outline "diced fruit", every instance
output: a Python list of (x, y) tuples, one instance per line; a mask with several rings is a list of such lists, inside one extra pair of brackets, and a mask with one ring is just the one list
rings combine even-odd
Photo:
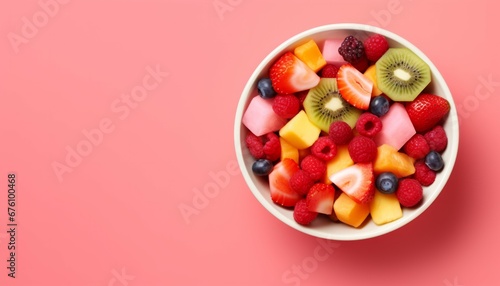
[(337, 147), (337, 153), (335, 157), (331, 160), (327, 162), (327, 169), (325, 178), (324, 182), (328, 184), (331, 184), (330, 177), (333, 174), (341, 170), (353, 165), (354, 163), (349, 154), (347, 145), (341, 145)]
[(281, 161), (275, 165), (272, 171), (269, 175), (269, 182), (271, 198), (274, 203), (287, 207), (291, 207), (295, 205), (302, 197), (302, 196), (293, 190), (288, 182), (293, 174), (300, 169), (298, 164), (290, 158), (286, 158), (282, 161)]
[(417, 132), (424, 132), (432, 128), (438, 124), (450, 110), (450, 105), (448, 101), (444, 98), (436, 95), (430, 94), (420, 94), (415, 100), (407, 104), (406, 105), (406, 110), (410, 119), (414, 126)]
[(270, 78), (274, 89), (277, 93), (284, 94), (289, 94), (309, 89), (317, 85), (320, 78), (317, 74), (291, 52), (287, 52), (279, 58), (272, 66), (270, 70)]
[(384, 115), (389, 111), (390, 105), (389, 101), (385, 96), (381, 95), (380, 96), (376, 96), (371, 99), (370, 104), (369, 111), (375, 115), (380, 117)]
[(350, 64), (346, 64), (341, 66), (337, 75), (337, 79), (338, 89), (342, 97), (348, 102), (355, 107), (362, 110), (368, 110), (373, 86), (373, 83), (365, 76)]
[(400, 203), (399, 203), (398, 199), (394, 193), (386, 194), (376, 191), (374, 197), (374, 198), (370, 204), (370, 215), (376, 225), (382, 225), (396, 220), (402, 217), (403, 215)]
[(379, 174), (385, 172), (391, 172), (395, 174), (398, 178), (404, 177), (412, 175), (415, 171), (414, 162), (415, 160), (411, 157), (404, 153), (400, 152), (393, 147), (387, 144), (383, 144), (377, 148), (377, 155), (374, 162), (374, 173)]
[(315, 72), (317, 72), (323, 68), (327, 64), (321, 53), (319, 48), (314, 40), (309, 40), (309, 41), (295, 48), (294, 53), (297, 57), (301, 60), (310, 68)]
[(403, 104), (399, 103), (393, 103), (390, 108), (387, 114), (386, 114), (380, 118), (382, 122), (383, 128), (374, 138), (375, 143), (379, 146), (385, 144), (391, 145), (397, 150), (401, 149), (401, 148), (416, 132)]
[(302, 225), (308, 225), (317, 217), (318, 213), (309, 211), (307, 207), (306, 199), (301, 199), (301, 200), (297, 202), (294, 208), (293, 213), (294, 220), (298, 223)]
[(252, 165), (252, 170), (255, 175), (260, 176), (265, 176), (270, 174), (273, 169), (273, 164), (270, 160), (264, 159), (258, 159), (260, 160), (256, 160)]
[(294, 161), (298, 163), (299, 161), (299, 152), (297, 148), (287, 142), (284, 138), (280, 137), (281, 155), (281, 161), (285, 158), (289, 158), (294, 160)]
[(248, 106), (242, 118), (242, 122), (251, 132), (257, 136), (261, 136), (267, 133), (276, 131), (283, 127), (286, 124), (287, 120), (277, 115), (273, 110), (272, 105), (273, 99), (265, 99), (259, 96), (254, 96)]
[(334, 186), (322, 183), (317, 183), (312, 186), (307, 194), (306, 200), (308, 209), (311, 211), (328, 215), (332, 213), (333, 210), (334, 196), (335, 191)]
[(395, 192), (397, 188), (398, 184), (398, 179), (396, 175), (391, 172), (383, 172), (377, 176), (375, 185), (377, 189), (381, 192), (385, 194), (390, 194)]
[(309, 147), (318, 139), (321, 132), (320, 128), (319, 128), (311, 122), (305, 112), (302, 109), (298, 114), (285, 124), (279, 131), (279, 135), (286, 140), (290, 144), (298, 149), (304, 149)]
[(373, 96), (377, 96), (382, 94), (382, 92), (378, 87), (376, 79), (376, 67), (377, 66), (373, 65), (369, 67), (368, 67), (364, 73), (365, 76), (373, 83), (373, 87), (371, 95)]
[(340, 38), (336, 38), (332, 39), (328, 39), (324, 41), (322, 50), (322, 54), (327, 63), (332, 64), (338, 66), (340, 66), (346, 63), (347, 63), (339, 53), (338, 50), (342, 43), (344, 39)]
[(273, 89), (271, 80), (268, 78), (263, 78), (258, 81), (257, 86), (258, 92), (261, 97), (264, 98), (268, 99), (269, 98), (273, 98), (276, 94), (275, 90)]
[(359, 227), (365, 220), (368, 216), (370, 212), (370, 208), (369, 204), (362, 204), (355, 201), (348, 196), (343, 192), (334, 202), (333, 208), (337, 218), (342, 222), (351, 226), (355, 227)]
[(331, 175), (329, 180), (356, 202), (364, 204), (369, 203), (373, 199), (373, 195), (375, 190), (373, 168), (371, 163), (357, 163)]
[(425, 157), (425, 163), (429, 168), (430, 169), (434, 171), (440, 171), (444, 166), (444, 162), (441, 156), (438, 152), (434, 151), (430, 151)]

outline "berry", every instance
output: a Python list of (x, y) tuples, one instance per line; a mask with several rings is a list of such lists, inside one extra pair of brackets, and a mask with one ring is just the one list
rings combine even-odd
[(337, 152), (337, 149), (335, 144), (331, 138), (327, 136), (321, 136), (323, 137), (319, 137), (311, 147), (311, 153), (318, 158), (324, 161), (328, 161), (334, 158)]
[(335, 190), (333, 186), (329, 184), (321, 183), (315, 183), (310, 189), (307, 195), (306, 200), (307, 206), (309, 210), (315, 212), (324, 214), (329, 215), (332, 213), (334, 200)]
[(262, 139), (250, 132), (249, 132), (245, 138), (245, 142), (248, 149), (250, 153), (254, 159), (261, 159), (265, 157), (264, 151), (263, 150), (263, 146)]
[(362, 135), (357, 135), (359, 136), (354, 137), (348, 145), (348, 151), (351, 158), (355, 163), (365, 163), (372, 162), (375, 158), (377, 154), (377, 147), (375, 143), (372, 139)]
[(375, 62), (389, 49), (389, 45), (385, 37), (379, 34), (376, 34), (369, 37), (365, 40), (363, 44), (365, 49), (365, 53), (368, 60)]
[(418, 133), (414, 135), (407, 141), (403, 147), (403, 151), (408, 155), (413, 158), (418, 160), (423, 158), (429, 153), (430, 149), (430, 148), (424, 136), (425, 135), (419, 134)]
[(436, 176), (436, 172), (432, 170), (427, 166), (423, 160), (419, 160), (414, 163), (415, 168), (415, 172), (413, 176), (422, 186), (428, 186), (432, 184), (435, 180)]
[(356, 123), (355, 127), (359, 134), (372, 138), (373, 137), (379, 132), (382, 130), (382, 122), (379, 117), (371, 113), (367, 112), (366, 112), (362, 114), (361, 114)]
[(271, 67), (269, 73), (273, 88), (277, 93), (284, 94), (289, 94), (309, 89), (315, 86), (319, 83), (320, 77), (310, 68), (306, 64), (300, 60), (291, 52), (285, 52)]
[(295, 116), (299, 112), (301, 107), (300, 104), (300, 100), (295, 95), (289, 94), (286, 95), (282, 94), (278, 94), (274, 99), (272, 106), (274, 112), (279, 116), (286, 119), (289, 119)]
[(259, 137), (250, 132), (249, 132), (245, 138), (245, 142), (250, 153), (255, 159), (266, 159), (271, 161), (275, 161), (279, 159), (281, 155), (281, 145), (278, 137), (275, 133), (271, 132), (265, 135)]
[(399, 181), (399, 185), (396, 191), (396, 196), (401, 205), (405, 207), (412, 207), (419, 203), (423, 197), (423, 190), (422, 186), (416, 179), (408, 178), (404, 178)]
[(446, 133), (444, 129), (441, 125), (437, 125), (432, 129), (424, 134), (425, 139), (426, 139), (431, 150), (433, 150), (437, 152), (441, 152), (445, 150), (448, 142)]
[(355, 201), (359, 203), (366, 204), (370, 202), (373, 198), (375, 193), (373, 166), (371, 163), (357, 163), (332, 174), (330, 178), (331, 181), (348, 196)]
[(448, 113), (450, 109), (450, 105), (448, 101), (444, 98), (436, 95), (428, 94), (420, 94), (411, 102), (406, 104), (406, 109), (409, 117), (417, 132), (421, 133), (426, 131), (432, 128), (437, 125), (444, 116)]
[(343, 145), (347, 144), (351, 141), (354, 136), (353, 131), (350, 125), (343, 121), (335, 121), (330, 125), (329, 132), (329, 136), (336, 145)]
[(314, 181), (309, 174), (309, 173), (303, 170), (299, 170), (293, 174), (290, 179), (290, 187), (295, 191), (300, 194), (306, 196), (310, 188), (314, 185)]
[(389, 100), (384, 96), (380, 95), (372, 98), (371, 103), (370, 101), (369, 111), (375, 115), (380, 117), (384, 115), (389, 111), (390, 105)]
[(379, 191), (386, 194), (390, 194), (395, 192), (398, 186), (398, 179), (394, 173), (390, 172), (384, 172), (380, 174), (379, 174), (376, 180), (376, 186)]
[(260, 176), (266, 176), (270, 174), (273, 168), (273, 164), (270, 160), (264, 159), (257, 159), (252, 165), (252, 170), (255, 175)]
[(336, 78), (339, 68), (336, 66), (332, 64), (326, 64), (321, 71), (321, 77), (324, 78)]
[(298, 223), (302, 225), (308, 225), (317, 217), (318, 213), (309, 211), (308, 207), (307, 206), (306, 199), (302, 199), (297, 202), (294, 208), (293, 213), (294, 220)]
[(326, 163), (321, 160), (315, 156), (313, 155), (307, 155), (307, 156), (303, 158), (300, 164), (300, 166), (304, 171), (308, 172), (313, 180), (318, 180), (322, 179), (326, 172)]
[(367, 58), (366, 57), (362, 57), (359, 61), (351, 63), (353, 67), (362, 73), (364, 73), (367, 69), (369, 66), (369, 62)]
[(290, 186), (289, 182), (292, 175), (300, 169), (298, 164), (292, 159), (288, 158), (284, 158), (284, 159), (276, 164), (273, 169), (268, 178), (269, 180), (269, 186), (271, 198), (273, 202), (279, 205), (286, 207), (292, 207), (303, 197), (293, 190)]
[(276, 93), (272, 86), (272, 83), (270, 79), (268, 78), (263, 78), (258, 81), (257, 86), (258, 91), (259, 95), (263, 98), (271, 98), (275, 97)]
[(436, 171), (440, 171), (444, 166), (444, 162), (441, 156), (438, 152), (434, 151), (430, 151), (425, 157), (425, 163), (431, 170)]
[(338, 90), (342, 97), (349, 103), (355, 107), (362, 110), (367, 110), (371, 99), (371, 95), (373, 87), (373, 83), (362, 73), (357, 69), (350, 64), (345, 64), (341, 66), (337, 75), (337, 80)]
[(301, 108), (303, 105), (303, 103), (305, 99), (308, 94), (309, 90), (304, 90), (306, 91), (301, 91), (297, 93), (296, 92), (296, 96), (299, 100)]
[(350, 63), (354, 63), (359, 61), (359, 60), (365, 56), (365, 50), (362, 42), (353, 36), (351, 35), (345, 38), (341, 44), (341, 45), (338, 50), (339, 54), (344, 58), (344, 60)]

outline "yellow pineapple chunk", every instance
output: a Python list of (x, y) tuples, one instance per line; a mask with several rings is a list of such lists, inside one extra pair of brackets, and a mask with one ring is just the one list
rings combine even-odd
[(336, 215), (339, 220), (344, 223), (354, 227), (359, 227), (364, 221), (367, 217), (370, 212), (369, 204), (361, 204), (356, 202), (344, 193), (343, 193), (335, 200), (333, 208)]
[(321, 129), (311, 123), (306, 114), (302, 109), (300, 112), (291, 119), (280, 129), (279, 134), (284, 139), (293, 146), (299, 149), (305, 149), (311, 146), (318, 138), (320, 134)]
[(403, 216), (401, 206), (395, 194), (396, 193), (388, 194), (384, 194), (377, 190), (376, 189), (374, 197), (370, 204), (370, 213), (373, 220), (375, 224), (380, 225), (388, 223), (397, 220)]

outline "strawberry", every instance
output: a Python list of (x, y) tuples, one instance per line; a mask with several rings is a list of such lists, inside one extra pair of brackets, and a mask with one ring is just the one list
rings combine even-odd
[(287, 52), (274, 63), (270, 69), (270, 78), (275, 91), (280, 94), (289, 94), (309, 89), (317, 85), (321, 78), (310, 68), (303, 62), (290, 52)]
[(292, 189), (289, 182), (292, 175), (300, 169), (298, 164), (294, 160), (289, 158), (285, 158), (274, 166), (273, 171), (269, 175), (269, 180), (271, 197), (273, 202), (280, 205), (287, 207), (293, 207), (302, 197), (301, 195)]
[(323, 183), (317, 183), (312, 186), (307, 194), (306, 201), (308, 210), (312, 212), (321, 213), (329, 215), (333, 212), (333, 206), (335, 191), (334, 187), (331, 185)]
[(369, 107), (373, 86), (373, 82), (371, 81), (363, 74), (350, 64), (345, 64), (340, 67), (337, 76), (337, 83), (339, 92), (344, 99), (352, 105), (358, 108), (358, 109), (367, 110)]
[(375, 190), (373, 168), (372, 163), (357, 163), (330, 175), (330, 180), (347, 195), (356, 202), (365, 204), (370, 202), (373, 198)]
[(416, 132), (424, 132), (432, 128), (437, 125), (450, 110), (450, 105), (448, 101), (444, 98), (436, 95), (430, 94), (420, 94), (411, 102), (407, 103), (405, 107), (409, 117), (415, 128)]

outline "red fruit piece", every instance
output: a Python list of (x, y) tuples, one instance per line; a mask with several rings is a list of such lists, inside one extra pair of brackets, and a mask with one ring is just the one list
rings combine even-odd
[(310, 188), (314, 185), (314, 181), (309, 174), (309, 173), (303, 170), (299, 170), (293, 174), (290, 179), (290, 185), (292, 189), (301, 195), (306, 196)]
[(326, 78), (336, 78), (339, 68), (336, 66), (332, 64), (326, 64), (321, 71), (321, 77)]
[(308, 225), (317, 217), (318, 213), (309, 211), (308, 207), (307, 206), (306, 199), (302, 199), (296, 203), (293, 213), (294, 220), (298, 223), (302, 225)]
[(413, 207), (422, 200), (423, 196), (423, 190), (422, 186), (416, 179), (408, 178), (404, 178), (399, 181), (397, 190), (396, 191), (396, 195), (401, 205), (405, 207)]
[(245, 138), (245, 142), (248, 149), (253, 158), (258, 159), (263, 159), (265, 156), (263, 149), (263, 143), (261, 138), (257, 136), (250, 132), (249, 132)]
[(341, 66), (337, 75), (337, 83), (339, 92), (344, 99), (353, 106), (363, 110), (368, 110), (373, 86), (373, 82), (370, 80), (362, 73), (350, 64), (345, 64)]
[(331, 138), (327, 136), (320, 136), (311, 147), (311, 154), (312, 154), (323, 161), (328, 161), (334, 158), (337, 153), (337, 149), (335, 144)]
[(355, 163), (367, 163), (372, 162), (375, 160), (377, 153), (377, 147), (373, 139), (367, 137), (362, 135), (358, 135), (352, 139), (348, 145), (348, 151), (351, 158)]
[(357, 163), (332, 174), (329, 179), (347, 195), (356, 202), (365, 204), (369, 203), (373, 199), (375, 192), (373, 168), (372, 163)]
[(364, 73), (369, 66), (369, 62), (367, 58), (366, 57), (362, 57), (359, 61), (351, 63), (353, 67), (357, 69), (359, 72)]
[(423, 158), (430, 152), (430, 148), (428, 143), (424, 136), (421, 134), (415, 134), (407, 141), (403, 147), (403, 151), (409, 156), (418, 160)]
[(280, 94), (275, 96), (272, 106), (274, 112), (279, 116), (286, 119), (289, 119), (295, 116), (299, 112), (301, 107), (299, 98), (294, 95), (290, 94)]
[(371, 113), (367, 112), (366, 112), (362, 114), (361, 114), (356, 123), (355, 127), (359, 134), (372, 138), (373, 137), (379, 132), (382, 130), (382, 122), (379, 117)]
[(315, 156), (311, 154), (304, 157), (300, 163), (300, 167), (305, 171), (309, 173), (312, 179), (316, 181), (322, 179), (326, 172), (326, 163), (321, 160)]
[(311, 211), (324, 214), (330, 215), (333, 210), (333, 206), (335, 191), (334, 187), (331, 185), (323, 183), (315, 183), (311, 188), (308, 193), (306, 198), (307, 208)]
[(367, 38), (364, 42), (365, 53), (368, 60), (375, 62), (389, 49), (389, 45), (385, 37), (379, 34), (375, 34)]
[(406, 109), (409, 117), (414, 126), (416, 131), (421, 133), (426, 131), (432, 128), (438, 124), (450, 110), (450, 105), (448, 101), (444, 98), (436, 95), (430, 94), (421, 94), (416, 97), (414, 101), (406, 104)]
[(329, 136), (333, 141), (335, 144), (339, 145), (343, 145), (347, 144), (351, 141), (354, 136), (353, 131), (349, 124), (343, 121), (335, 121), (330, 125), (329, 132)]
[(425, 133), (424, 136), (430, 148), (430, 150), (433, 150), (437, 152), (442, 152), (446, 149), (448, 140), (447, 141), (447, 136), (445, 131), (443, 127), (441, 125), (437, 125), (432, 129)]
[(286, 52), (274, 63), (270, 69), (270, 77), (274, 90), (279, 94), (289, 94), (309, 89), (315, 86), (319, 83), (320, 77), (311, 69), (291, 52)]
[(436, 176), (436, 172), (432, 170), (427, 166), (423, 160), (419, 160), (414, 163), (415, 168), (415, 172), (413, 176), (422, 186), (428, 186), (432, 184), (435, 180)]
[(298, 164), (294, 160), (289, 158), (285, 158), (274, 166), (273, 171), (269, 175), (269, 182), (271, 198), (273, 202), (279, 205), (287, 207), (291, 207), (295, 205), (302, 197), (299, 193), (295, 192), (291, 187), (289, 182), (292, 175), (300, 169)]
[(259, 137), (250, 132), (246, 135), (245, 141), (246, 145), (249, 150), (250, 154), (256, 159), (267, 159), (271, 161), (275, 161), (279, 159), (281, 155), (281, 145), (278, 137), (275, 133), (271, 132), (265, 135)]

